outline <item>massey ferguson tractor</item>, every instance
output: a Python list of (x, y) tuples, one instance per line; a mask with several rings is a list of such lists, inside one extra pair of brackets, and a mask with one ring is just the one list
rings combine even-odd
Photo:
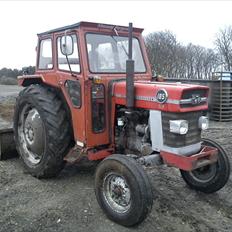
[(155, 168), (158, 164), (178, 168), (184, 180), (192, 189), (206, 193), (212, 193), (217, 191), (225, 185), (230, 175), (230, 167), (228, 157), (222, 147), (213, 141), (201, 138), (201, 132), (208, 128), (207, 110), (208, 106), (208, 87), (187, 84), (160, 82), (153, 78), (142, 34), (143, 29), (133, 28), (131, 24), (127, 27), (113, 25), (83, 22), (38, 34), (36, 74), (19, 76), (18, 81), (21, 86), (25, 87), (20, 93), (16, 102), (14, 118), (14, 136), (17, 150), (28, 172), (38, 178), (46, 178), (56, 176), (62, 169), (66, 162), (77, 163), (84, 159), (97, 162), (95, 177), (95, 192), (98, 203), (109, 218), (114, 221), (125, 226), (132, 226), (141, 222), (145, 219), (151, 210), (153, 202), (152, 188), (146, 171), (148, 166)]

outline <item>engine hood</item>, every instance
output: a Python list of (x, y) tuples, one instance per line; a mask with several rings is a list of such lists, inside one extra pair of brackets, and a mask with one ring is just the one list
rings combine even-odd
[[(155, 110), (175, 112), (184, 112), (204, 110), (208, 110), (208, 96), (209, 88), (204, 86), (187, 84), (175, 83), (162, 82), (142, 81), (135, 81), (135, 107)], [(126, 81), (115, 82), (112, 89), (112, 94), (116, 104), (125, 105), (126, 103)], [(163, 102), (159, 98), (161, 91), (166, 97)]]

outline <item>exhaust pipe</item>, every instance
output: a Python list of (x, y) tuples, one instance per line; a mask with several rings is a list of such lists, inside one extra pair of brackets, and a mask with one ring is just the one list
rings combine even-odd
[(134, 61), (132, 58), (132, 50), (133, 36), (132, 38), (133, 27), (132, 23), (129, 23), (129, 27), (128, 44), (128, 59), (126, 62), (126, 98), (127, 114), (131, 114), (134, 106)]

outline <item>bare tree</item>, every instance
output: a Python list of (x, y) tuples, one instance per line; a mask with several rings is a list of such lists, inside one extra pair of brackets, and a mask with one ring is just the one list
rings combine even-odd
[(232, 26), (228, 26), (227, 28), (221, 29), (217, 35), (215, 42), (217, 49), (221, 57), (221, 61), (224, 65), (224, 67), (226, 71), (230, 71), (232, 67)]
[(158, 73), (163, 75), (172, 76), (173, 74), (173, 70), (175, 67), (174, 62), (175, 64), (176, 53), (178, 45), (177, 42), (175, 35), (171, 32), (169, 31), (165, 31), (163, 32), (155, 32), (148, 35), (145, 39), (148, 53), (153, 70), (154, 70)]
[(169, 31), (162, 32), (155, 32), (148, 35), (145, 39), (148, 54), (153, 70), (157, 73), (165, 76), (177, 78), (200, 79), (208, 79), (212, 76), (212, 72), (216, 70), (218, 66), (218, 54), (214, 50), (205, 48), (201, 46), (197, 46), (190, 43), (186, 46), (181, 45), (177, 40), (175, 35)]

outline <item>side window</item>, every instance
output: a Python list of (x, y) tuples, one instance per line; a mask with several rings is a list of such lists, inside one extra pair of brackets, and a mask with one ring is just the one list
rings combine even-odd
[(81, 107), (81, 86), (79, 82), (80, 81), (77, 81), (67, 80), (65, 84), (66, 89), (69, 95), (70, 99), (71, 100), (74, 107), (79, 108)]
[(50, 39), (45, 39), (40, 42), (40, 49), (39, 60), (39, 64), (38, 68), (41, 69), (51, 69), (53, 68), (52, 55), (52, 40)]
[(94, 84), (91, 89), (92, 105), (92, 128), (95, 133), (99, 133), (103, 131), (105, 127), (105, 92), (104, 85), (100, 84)]
[(57, 41), (58, 59), (58, 68), (61, 70), (70, 71), (68, 63), (69, 60), (70, 66), (72, 71), (75, 72), (79, 73), (80, 71), (79, 53), (78, 48), (77, 41), (77, 37), (76, 35), (72, 35), (74, 50), (72, 54), (68, 56), (68, 61), (66, 57), (66, 56), (62, 54), (61, 49), (61, 37), (58, 37)]

